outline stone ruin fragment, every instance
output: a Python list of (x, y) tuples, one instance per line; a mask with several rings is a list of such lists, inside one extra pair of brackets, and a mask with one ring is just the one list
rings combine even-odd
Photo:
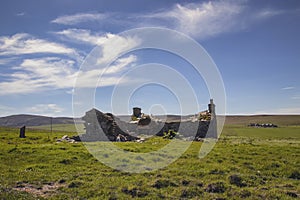
[(212, 99), (208, 105), (208, 110), (200, 113), (196, 116), (186, 119), (168, 119), (168, 117), (164, 123), (163, 121), (148, 115), (141, 113), (141, 109), (137, 107), (133, 108), (133, 112), (130, 122), (122, 121), (121, 119), (110, 113), (104, 113), (94, 108), (86, 112), (85, 116), (83, 117), (86, 134), (81, 135), (81, 140), (86, 141), (134, 141), (140, 139), (141, 135), (145, 136), (146, 135), (150, 136), (154, 135), (159, 136), (163, 136), (170, 131), (178, 133), (181, 138), (185, 139), (198, 141), (206, 137), (217, 138), (217, 133), (216, 128), (217, 126), (215, 110), (215, 106)]

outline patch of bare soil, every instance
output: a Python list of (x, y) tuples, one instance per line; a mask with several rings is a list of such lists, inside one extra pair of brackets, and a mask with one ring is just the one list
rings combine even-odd
[(29, 193), (35, 196), (45, 197), (44, 198), (54, 195), (55, 193), (56, 195), (57, 190), (62, 187), (66, 187), (64, 183), (60, 183), (54, 182), (48, 183), (41, 186), (39, 186), (32, 184), (22, 182), (18, 182), (16, 186), (16, 187), (12, 188), (15, 190)]

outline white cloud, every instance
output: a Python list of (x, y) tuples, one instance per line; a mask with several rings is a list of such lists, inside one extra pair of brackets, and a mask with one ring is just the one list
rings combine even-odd
[(109, 64), (107, 63), (114, 59), (115, 59), (120, 56), (120, 55), (128, 50), (132, 49), (140, 44), (140, 42), (141, 42), (139, 38), (131, 37), (124, 37), (117, 35), (113, 35), (106, 41), (101, 45), (102, 51), (102, 56), (97, 60), (97, 64), (104, 64), (102, 65)]
[(105, 42), (110, 38), (114, 37), (116, 35), (108, 33), (104, 34), (97, 34), (93, 33), (89, 30), (81, 29), (67, 29), (59, 32), (56, 32), (57, 35), (60, 35), (65, 37), (71, 40), (72, 41), (89, 44), (92, 45), (101, 45)]
[(25, 12), (19, 12), (21, 13), (17, 13), (16, 16), (24, 16), (25, 14)]
[[(52, 21), (52, 23), (57, 23), (67, 25), (72, 25), (90, 21), (96, 21), (103, 24), (111, 24), (121, 26), (126, 22), (128, 27), (153, 26), (161, 26), (175, 29), (198, 38), (204, 38), (216, 35), (221, 33), (230, 31), (237, 26), (237, 21), (240, 20), (240, 16), (245, 9), (244, 1), (207, 1), (209, 2), (177, 4), (170, 8), (151, 13), (136, 13), (124, 16), (122, 13), (115, 14), (91, 13), (79, 13), (72, 15), (67, 15), (59, 17)], [(77, 29), (69, 29), (64, 31), (58, 32), (58, 34), (65, 35), (71, 34), (73, 37), (82, 41), (84, 40), (88, 42), (94, 41), (93, 44), (97, 44), (97, 40), (98, 36), (92, 37), (89, 32), (89, 31)], [(272, 10), (265, 10), (264, 14), (270, 16), (266, 13), (271, 13)], [(109, 20), (102, 20), (104, 19), (108, 19), (109, 16)], [(87, 38), (83, 37), (87, 35)], [(261, 15), (263, 15), (262, 11)]]
[(139, 45), (141, 41), (140, 40), (139, 38), (135, 37), (124, 37), (122, 36), (109, 33), (103, 34), (97, 34), (93, 33), (89, 30), (81, 29), (68, 29), (58, 32), (56, 32), (56, 34), (61, 35), (73, 41), (84, 43), (92, 45), (98, 45), (102, 50), (102, 54), (99, 58), (97, 64), (108, 64), (108, 62), (117, 57), (123, 52), (124, 52), (133, 48)]
[(26, 59), (18, 66), (11, 68), (16, 71), (9, 75), (7, 75), (8, 81), (0, 82), (0, 95), (17, 94), (23, 94), (41, 91), (50, 88), (60, 88), (71, 87), (74, 82), (75, 64), (75, 62), (71, 60), (63, 59), (56, 57), (45, 57), (47, 58), (30, 59)]
[[(85, 71), (78, 72), (76, 68), (76, 62), (72, 60), (55, 57), (51, 57), (31, 59), (26, 59), (18, 66), (11, 68), (15, 71), (11, 74), (7, 75), (7, 81), (0, 82), (0, 95), (21, 94), (33, 93), (53, 89), (69, 89), (74, 87), (75, 81), (77, 81), (76, 86), (79, 87), (102, 87), (116, 84), (120, 78), (118, 73), (125, 70), (127, 66), (134, 64), (136, 61), (136, 56), (130, 55), (129, 56), (118, 59), (115, 63), (104, 70), (102, 69), (92, 69)], [(102, 76), (100, 81), (97, 86), (95, 83), (99, 78), (101, 74)], [(122, 83), (132, 81), (124, 79)], [(96, 80), (95, 82), (90, 80)]]
[[(210, 1), (191, 3), (186, 3), (176, 4), (170, 8), (160, 10), (149, 13), (134, 13), (125, 15), (122, 13), (112, 13), (108, 14), (98, 13), (79, 13), (72, 15), (67, 15), (59, 17), (51, 22), (67, 25), (71, 25), (78, 24), (83, 22), (96, 21), (102, 25), (109, 24), (109, 26), (116, 26), (126, 28), (130, 28), (150, 26), (156, 26), (165, 27), (177, 30), (197, 38), (202, 39), (228, 32), (234, 32), (243, 29), (251, 24), (285, 13), (285, 11), (268, 8), (260, 8), (255, 10), (248, 6), (246, 1), (238, 1), (228, 0), (226, 1), (220, 0)], [(97, 41), (99, 35), (91, 35), (89, 31), (78, 29), (71, 29), (59, 32), (59, 34), (64, 35), (70, 34), (79, 41), (84, 41), (94, 44), (99, 44)]]
[(118, 73), (119, 72), (123, 70), (124, 68), (124, 67), (136, 62), (137, 61), (137, 57), (133, 55), (129, 55), (128, 57), (118, 59), (115, 63), (115, 64), (107, 68), (104, 73), (105, 75)]
[(292, 86), (287, 86), (289, 87), (284, 87), (280, 89), (282, 90), (292, 90), (296, 88)]
[(56, 104), (38, 104), (36, 105), (35, 105), (31, 107), (26, 109), (27, 112), (36, 114), (51, 115), (56, 115), (61, 113), (65, 110)]
[[(101, 87), (114, 85), (118, 83), (118, 84), (129, 83), (135, 80), (130, 79), (126, 79), (124, 77), (121, 81), (119, 74), (125, 70), (126, 70), (126, 67), (134, 65), (137, 60), (137, 57), (133, 55), (129, 55), (129, 56), (117, 59), (113, 64), (108, 67), (104, 69), (103, 68), (97, 69), (90, 69), (85, 71), (81, 71), (75, 76), (77, 77), (76, 82), (76, 87), (84, 88), (85, 87), (91, 87), (89, 88), (97, 87)], [(101, 75), (101, 78), (98, 83), (97, 81), (100, 77)]]
[(184, 4), (186, 5), (177, 4), (171, 9), (160, 12), (145, 15), (146, 18), (156, 18), (160, 19), (167, 20), (169, 24), (172, 24), (173, 28), (180, 31), (199, 38), (204, 38), (215, 35), (225, 32), (231, 31), (234, 26), (236, 25), (236, 21), (244, 9), (244, 7), (241, 2), (235, 1), (211, 1), (207, 2), (197, 3)]
[(12, 62), (18, 58), (12, 57), (8, 57), (10, 58), (0, 58), (0, 65), (6, 65)]
[(278, 15), (285, 13), (283, 10), (281, 10), (269, 9), (271, 8), (267, 9), (259, 10), (255, 15), (256, 18), (261, 19), (268, 18)]
[(4, 36), (0, 37), (0, 55), (14, 55), (27, 54), (44, 53), (59, 54), (63, 54), (77, 57), (78, 56), (77, 52), (73, 49), (57, 43), (48, 41), (43, 39), (39, 39), (25, 33), (19, 33), (12, 36)]
[(228, 0), (226, 1), (220, 0), (209, 1), (193, 3), (177, 4), (170, 8), (150, 13), (144, 13), (143, 15), (137, 14), (133, 14), (131, 18), (133, 21), (133, 25), (138, 22), (140, 26), (161, 26), (174, 29), (199, 39), (204, 39), (228, 32), (234, 32), (242, 30), (255, 23), (259, 23), (263, 20), (285, 13), (285, 11), (268, 8), (269, 9), (262, 8), (255, 10), (248, 6), (246, 1), (238, 1)]
[(106, 19), (109, 15), (108, 14), (98, 13), (76, 13), (78, 14), (71, 15), (67, 15), (61, 16), (51, 21), (53, 23), (61, 24), (66, 25), (71, 25), (78, 24), (83, 22), (94, 21), (102, 20)]

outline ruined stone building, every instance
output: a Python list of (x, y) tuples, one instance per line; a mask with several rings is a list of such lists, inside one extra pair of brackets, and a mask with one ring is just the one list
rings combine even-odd
[(198, 140), (207, 136), (212, 137), (217, 137), (216, 130), (215, 104), (214, 104), (212, 98), (208, 106), (208, 110), (204, 112), (209, 116), (206, 120), (198, 118), (195, 120), (167, 120), (165, 123), (159, 120), (155, 120), (148, 115), (141, 114), (141, 108), (137, 107), (133, 108), (133, 112), (131, 119), (137, 121), (133, 123), (123, 121), (119, 118), (110, 113), (104, 113), (96, 109), (92, 109), (86, 113), (82, 119), (85, 121), (84, 125), (86, 130), (86, 134), (81, 135), (82, 140), (89, 141), (130, 141), (139, 139), (140, 135), (151, 135), (164, 136), (164, 134), (170, 131), (178, 132), (182, 138), (189, 138), (193, 140)]

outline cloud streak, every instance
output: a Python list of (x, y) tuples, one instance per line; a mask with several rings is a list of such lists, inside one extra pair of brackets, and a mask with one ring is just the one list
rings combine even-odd
[(98, 13), (76, 13), (78, 14), (68, 15), (64, 15), (57, 18), (51, 21), (53, 23), (67, 25), (72, 25), (79, 24), (85, 22), (93, 21), (97, 21), (106, 19), (109, 15), (108, 14)]
[(52, 114), (56, 115), (61, 113), (65, 110), (56, 104), (38, 104), (36, 105), (35, 105), (31, 107), (26, 109), (27, 112), (37, 114), (41, 114), (51, 116)]
[[(283, 10), (278, 10), (270, 8), (266, 9), (264, 8), (253, 10), (247, 5), (247, 1), (220, 1), (209, 1), (193, 3), (179, 3), (175, 4), (170, 8), (141, 14), (139, 13), (126, 14), (120, 13), (80, 13), (62, 16), (52, 20), (52, 23), (57, 23), (67, 25), (71, 25), (80, 24), (86, 22), (96, 21), (103, 25), (108, 24), (111, 26), (116, 25), (121, 28), (125, 23), (127, 28), (132, 28), (150, 26), (156, 26), (174, 29), (199, 39), (204, 39), (222, 34), (222, 33), (233, 32), (243, 29), (251, 24), (285, 13)], [(87, 35), (90, 33), (74, 29), (59, 33), (62, 34), (68, 34), (70, 33), (80, 35)], [(103, 20), (109, 18), (109, 20)]]
[(296, 88), (292, 86), (287, 86), (289, 87), (284, 87), (280, 89), (282, 90), (292, 90)]
[(80, 29), (68, 29), (54, 33), (56, 34), (64, 37), (68, 39), (69, 40), (77, 42), (95, 46), (99, 46), (102, 50), (102, 55), (98, 60), (97, 64), (108, 64), (108, 62), (112, 59), (116, 57), (121, 53), (125, 51), (133, 48), (139, 45), (141, 41), (140, 40), (139, 38), (131, 37), (125, 37), (114, 34), (109, 33), (103, 34), (92, 33), (90, 30)]
[(55, 32), (55, 34), (74, 42), (87, 44), (92, 45), (101, 45), (109, 39), (115, 36), (115, 35), (110, 33), (102, 34), (93, 33), (89, 30), (83, 29), (77, 29), (73, 28), (75, 29), (67, 29), (57, 32)]
[[(76, 66), (76, 62), (72, 60), (59, 58), (60, 57), (50, 57), (30, 59), (26, 59), (18, 66), (11, 68), (15, 71), (11, 74), (6, 74), (7, 81), (0, 82), (0, 95), (25, 94), (57, 89), (68, 89), (73, 88), (76, 80), (77, 80), (76, 87), (91, 88), (108, 86), (116, 84), (119, 80), (119, 73), (123, 72), (127, 67), (135, 63), (137, 59), (135, 55), (129, 55), (129, 56), (118, 59), (111, 65), (105, 69), (90, 69), (86, 71), (77, 71)], [(94, 85), (92, 80), (98, 80), (100, 75), (102, 75), (101, 80), (98, 85)], [(129, 82), (132, 80), (123, 80), (123, 82)]]
[(235, 26), (236, 20), (241, 13), (245, 9), (243, 5), (237, 2), (233, 3), (228, 1), (211, 1), (207, 2), (199, 3), (180, 4), (176, 4), (172, 9), (154, 13), (144, 16), (147, 18), (155, 18), (165, 20), (169, 24), (175, 29), (193, 36), (199, 38), (204, 38), (216, 35), (221, 33), (230, 31)]
[(58, 54), (62, 54), (74, 56), (78, 56), (77, 52), (73, 49), (69, 48), (64, 45), (53, 42), (48, 41), (43, 39), (39, 39), (25, 33), (19, 33), (12, 36), (4, 36), (0, 37), (0, 55), (2, 56), (13, 55), (30, 54), (43, 53)]

